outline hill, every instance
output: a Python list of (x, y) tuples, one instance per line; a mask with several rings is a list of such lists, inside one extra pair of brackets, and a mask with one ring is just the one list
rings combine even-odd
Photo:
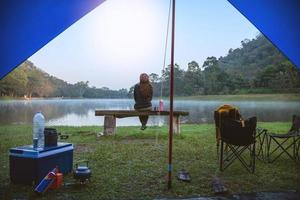
[[(257, 93), (300, 93), (300, 71), (275, 47), (261, 34), (252, 40), (246, 39), (241, 42), (241, 48), (229, 49), (228, 54), (223, 57), (217, 58), (213, 56), (207, 58), (201, 66), (195, 61), (188, 62), (187, 70), (182, 70), (179, 65), (175, 65), (175, 96), (182, 96), (208, 95), (223, 94), (234, 94)], [(169, 92), (170, 66), (163, 72), (161, 78), (156, 74), (151, 74), (152, 83), (159, 92), (162, 84), (163, 86), (163, 96), (168, 96)], [(157, 92), (156, 95), (161, 95)]]
[(30, 61), (26, 61), (23, 63), (4, 78), (0, 82), (0, 92), (1, 96), (20, 97), (25, 97), (29, 98), (34, 97), (56, 97), (79, 98), (126, 98), (128, 93), (127, 89), (115, 90), (110, 90), (109, 88), (103, 87), (104, 88), (89, 87), (88, 81), (81, 81), (74, 84), (67, 83), (67, 82), (54, 76), (50, 75), (37, 67)]
[[(263, 72), (266, 67), (271, 66), (278, 66), (284, 62), (289, 62), (285, 56), (276, 48), (275, 48), (273, 44), (266, 39), (263, 35), (259, 34), (256, 38), (251, 40), (247, 39), (241, 41), (241, 48), (229, 49), (227, 56), (218, 58), (220, 68), (224, 70), (228, 73), (236, 73), (240, 74), (246, 78), (251, 79), (255, 78), (259, 73)], [(288, 64), (292, 65), (291, 63)]]
[[(241, 41), (241, 48), (229, 49), (228, 54), (219, 58), (212, 56), (207, 58), (201, 66), (195, 60), (188, 63), (187, 70), (183, 70), (179, 65), (175, 64), (175, 96), (182, 96), (212, 95), (223, 94), (237, 94), (260, 93), (300, 93), (300, 71), (266, 39), (263, 35), (259, 34), (257, 37), (251, 40), (247, 39)], [(133, 87), (130, 88), (128, 93), (127, 89), (114, 90), (104, 87), (100, 88), (90, 87), (88, 81), (80, 81), (74, 84), (67, 83), (66, 81), (50, 75), (37, 67), (31, 61), (26, 61), (0, 81), (0, 95), (14, 97), (59, 97), (82, 98), (124, 98), (132, 96), (133, 92)], [(162, 96), (169, 96), (170, 65), (160, 75), (153, 73), (150, 74), (150, 79), (154, 89), (154, 96), (159, 97), (162, 89)]]

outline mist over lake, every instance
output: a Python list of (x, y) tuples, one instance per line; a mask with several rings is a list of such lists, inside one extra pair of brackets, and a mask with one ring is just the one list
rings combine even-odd
[[(45, 117), (47, 126), (58, 125), (76, 126), (91, 125), (103, 125), (103, 117), (97, 117), (93, 114), (96, 109), (115, 110), (132, 110), (135, 102), (131, 99), (41, 99), (37, 100), (0, 100), (0, 124), (31, 124), (35, 112), (42, 111)], [(175, 100), (174, 105), (174, 110), (189, 111), (189, 116), (180, 118), (183, 123), (194, 123), (198, 124), (205, 123), (213, 123), (213, 111), (222, 104), (230, 104), (238, 107), (243, 117), (245, 118), (253, 116), (257, 116), (259, 122), (286, 121), (290, 121), (293, 114), (300, 114), (300, 102), (268, 101), (220, 101), (188, 100)], [(117, 119), (117, 126), (123, 126), (140, 125), (138, 117), (131, 117), (129, 118)], [(149, 125), (157, 125), (166, 124), (168, 121), (168, 117), (149, 117)], [(153, 107), (158, 107), (158, 100), (152, 100)], [(168, 101), (164, 101), (164, 107), (166, 111), (168, 108)]]

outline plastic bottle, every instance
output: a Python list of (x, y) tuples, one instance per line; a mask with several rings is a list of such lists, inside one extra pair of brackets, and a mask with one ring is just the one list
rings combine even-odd
[[(44, 133), (45, 123), (45, 119), (42, 113), (40, 112), (38, 112), (34, 115), (33, 120), (33, 140), (34, 148), (43, 148), (44, 146)], [(37, 139), (37, 146), (35, 146), (36, 141)]]
[(164, 110), (164, 106), (163, 101), (164, 100), (160, 99), (159, 104), (159, 111), (163, 111)]

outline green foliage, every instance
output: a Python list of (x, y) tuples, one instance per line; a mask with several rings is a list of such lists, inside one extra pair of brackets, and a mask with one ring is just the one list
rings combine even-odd
[[(188, 63), (187, 70), (183, 70), (178, 64), (175, 64), (174, 71), (174, 92), (176, 96), (187, 96), (229, 94), (266, 93), (300, 93), (300, 71), (271, 44), (262, 34), (251, 40), (246, 39), (241, 42), (241, 47), (236, 49), (230, 49), (227, 55), (223, 57), (217, 58), (213, 56), (207, 57), (201, 67), (195, 60)], [(30, 61), (26, 61), (20, 66), (0, 81), (0, 96), (18, 97), (26, 95), (28, 97), (60, 97), (83, 98), (121, 98), (132, 97), (133, 91), (133, 86), (127, 91), (126, 89), (114, 90), (104, 87), (100, 88), (90, 87), (88, 81), (80, 81), (74, 84), (70, 84), (62, 80), (52, 76), (34, 66)], [(162, 73), (161, 78), (158, 74), (152, 73), (149, 75), (153, 90), (154, 97), (160, 97), (162, 89), (162, 96), (169, 96), (170, 70), (170, 65)]]
[(293, 66), (291, 62), (287, 61), (282, 61), (284, 62), (279, 63), (279, 65), (268, 65), (265, 69), (260, 72), (255, 80), (255, 85), (256, 87), (269, 88), (276, 90), (281, 90), (287, 88), (295, 88), (299, 87), (300, 79), (299, 80), (299, 75), (297, 69)]
[[(184, 74), (185, 74), (184, 70), (181, 69), (178, 64), (175, 64), (174, 69), (174, 94), (178, 96), (182, 95), (184, 94), (184, 90), (183, 85), (185, 84), (184, 81)], [(163, 95), (168, 96), (169, 96), (170, 86), (170, 72), (171, 66), (169, 65), (164, 71), (163, 69), (162, 75), (163, 93)]]
[(183, 80), (184, 78), (184, 94), (185, 96), (198, 95), (202, 93), (203, 89), (203, 77), (201, 73), (201, 70), (198, 63), (195, 61), (191, 61), (193, 62), (188, 63), (188, 68), (184, 75)]
[[(241, 47), (236, 49), (230, 49), (227, 56), (218, 58), (213, 56), (207, 57), (201, 68), (196, 61), (191, 61), (188, 65), (186, 71), (182, 69), (176, 64), (174, 67), (174, 92), (176, 96), (218, 95), (235, 94), (264, 93), (300, 93), (300, 71), (289, 61), (262, 35), (258, 35), (255, 39), (251, 40), (246, 39), (241, 42)], [(170, 69), (170, 65), (163, 72), (160, 78), (155, 74), (151, 74), (150, 78), (154, 89), (154, 96), (160, 96), (160, 88), (163, 87), (163, 96), (169, 96)]]
[[(177, 64), (174, 69), (175, 89), (175, 96), (182, 96), (206, 95), (225, 94), (235, 94), (258, 93), (300, 93), (300, 71), (289, 61), (262, 35), (258, 35), (255, 39), (251, 40), (246, 39), (241, 42), (241, 48), (234, 49), (230, 49), (227, 55), (218, 59), (214, 56), (208, 57), (200, 69), (197, 62), (193, 61), (188, 64), (187, 71), (182, 70)], [(168, 67), (162, 74), (162, 82), (164, 86), (163, 96), (169, 96), (169, 74), (170, 68)]]
[(13, 97), (17, 96), (21, 96), (25, 94), (25, 91), (28, 80), (26, 74), (23, 69), (18, 68), (12, 72), (7, 76), (3, 79), (1, 80), (0, 84), (0, 88), (1, 96), (9, 96)]
[(0, 82), (0, 96), (21, 97), (25, 96), (29, 98), (34, 97), (56, 97), (79, 98), (126, 98), (129, 92), (125, 89), (115, 90), (111, 90), (108, 88), (101, 88), (89, 87), (88, 84), (89, 82), (80, 81), (74, 84), (70, 84), (47, 73), (37, 68), (31, 61), (26, 61), (23, 63), (4, 78)]

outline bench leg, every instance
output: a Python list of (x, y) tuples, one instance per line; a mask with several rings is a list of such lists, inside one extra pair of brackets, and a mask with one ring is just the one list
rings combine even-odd
[(116, 120), (115, 116), (104, 116), (104, 135), (111, 135), (115, 134), (116, 128)]
[(180, 134), (180, 117), (178, 116), (173, 116), (173, 133), (176, 134)]

